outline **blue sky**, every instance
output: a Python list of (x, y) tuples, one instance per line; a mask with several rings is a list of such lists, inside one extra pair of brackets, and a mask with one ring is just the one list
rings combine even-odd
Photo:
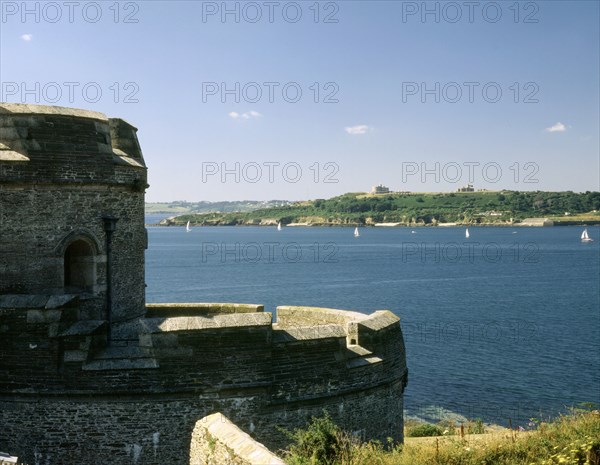
[(66, 2), (27, 2), (2, 2), (0, 23), (0, 62), (1, 100), (18, 103), (38, 103), (87, 108), (125, 119), (139, 128), (138, 134), (149, 169), (148, 201), (324, 198), (350, 191), (365, 191), (379, 182), (396, 191), (452, 191), (472, 180), (476, 188), (530, 190), (599, 190), (599, 3), (595, 1), (451, 2), (353, 1), (325, 2), (79, 2), (71, 7)]

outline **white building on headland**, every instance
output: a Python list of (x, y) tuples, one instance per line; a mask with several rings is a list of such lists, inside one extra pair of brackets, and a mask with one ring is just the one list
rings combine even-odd
[(374, 194), (386, 194), (390, 193), (390, 192), (389, 188), (380, 184), (381, 185), (373, 186), (372, 185), (371, 193)]
[(470, 183), (466, 185), (466, 186), (458, 188), (457, 191), (458, 192), (474, 192), (475, 190), (472, 183), (471, 185)]

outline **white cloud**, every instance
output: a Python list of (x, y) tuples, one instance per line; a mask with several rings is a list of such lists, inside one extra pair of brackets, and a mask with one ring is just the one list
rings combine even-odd
[(560, 122), (558, 122), (552, 126), (545, 129), (548, 132), (564, 132), (567, 130), (566, 126), (562, 123)]
[(258, 112), (252, 110), (248, 112), (246, 112), (241, 114), (233, 111), (227, 114), (231, 117), (231, 118), (236, 119), (242, 118), (247, 120), (253, 118), (261, 117), (263, 115)]
[(345, 130), (348, 134), (355, 135), (360, 135), (365, 134), (370, 130), (369, 126), (365, 125), (355, 125), (357, 126), (347, 127), (346, 126)]
[(33, 35), (31, 34), (24, 34), (20, 36), (21, 39), (27, 42), (31, 41), (33, 39)]

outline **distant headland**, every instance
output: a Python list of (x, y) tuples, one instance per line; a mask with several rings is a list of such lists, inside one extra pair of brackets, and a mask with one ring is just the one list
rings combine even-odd
[(348, 193), (332, 198), (293, 202), (277, 200), (261, 202), (254, 201), (208, 203), (198, 202), (146, 203), (146, 214), (163, 213), (168, 216), (160, 222), (160, 226), (182, 226), (188, 224), (202, 226), (273, 226), (280, 223), (284, 226), (418, 226), (488, 225), (499, 226), (536, 226), (600, 224), (600, 192), (576, 193), (572, 192), (518, 191), (473, 191), (449, 193), (410, 193), (406, 192), (366, 193)]

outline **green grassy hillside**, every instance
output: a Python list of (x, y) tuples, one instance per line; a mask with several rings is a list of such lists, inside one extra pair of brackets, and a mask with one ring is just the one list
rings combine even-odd
[(567, 219), (586, 213), (588, 222), (600, 221), (600, 192), (577, 193), (569, 192), (530, 192), (504, 191), (499, 192), (448, 193), (424, 193), (373, 195), (362, 193), (350, 193), (329, 199), (300, 202), (278, 207), (264, 208), (242, 213), (225, 213), (187, 214), (177, 217), (171, 224), (183, 224), (189, 221), (193, 224), (207, 225), (274, 224), (280, 221), (284, 224), (295, 223), (308, 223), (316, 225), (329, 225), (391, 223), (399, 223), (405, 225), (434, 225), (442, 223), (477, 224), (508, 224), (528, 217), (555, 217)]

